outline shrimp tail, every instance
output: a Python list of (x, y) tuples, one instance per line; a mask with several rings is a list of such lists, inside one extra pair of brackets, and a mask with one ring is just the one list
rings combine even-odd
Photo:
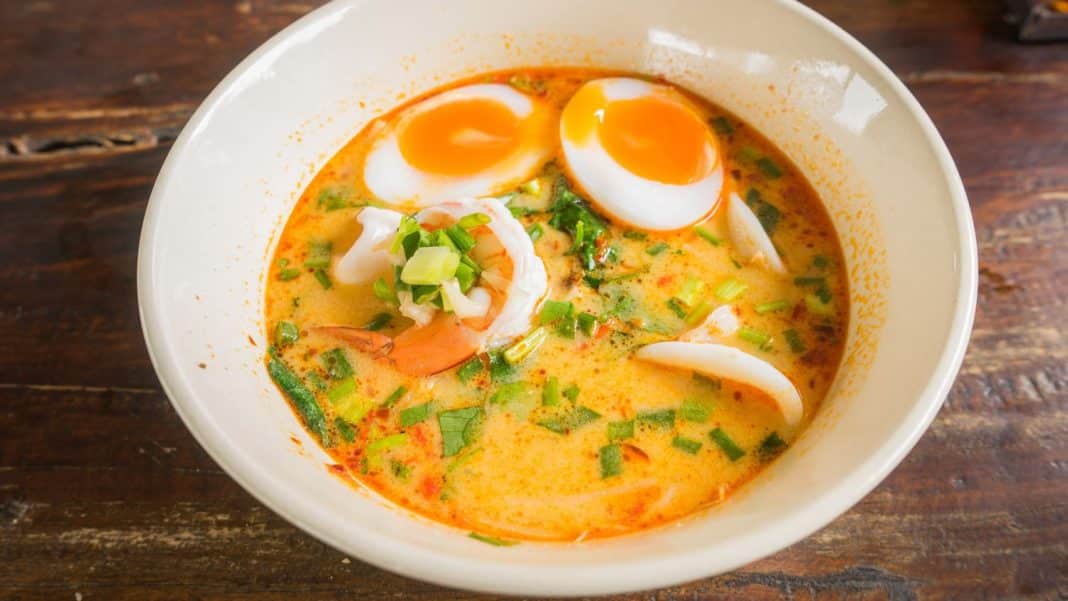
[(394, 340), (385, 335), (368, 330), (347, 326), (320, 326), (312, 329), (321, 334), (332, 337), (349, 345), (357, 350), (371, 355), (376, 358), (384, 357), (390, 354), (394, 345)]

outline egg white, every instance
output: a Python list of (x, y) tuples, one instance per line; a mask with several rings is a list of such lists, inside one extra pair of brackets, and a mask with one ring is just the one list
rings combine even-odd
[[(602, 145), (596, 132), (583, 141), (569, 139), (562, 119), (560, 127), (561, 144), (570, 174), (600, 208), (614, 218), (641, 229), (657, 231), (677, 230), (697, 222), (715, 209), (723, 188), (724, 178), (722, 157), (714, 156), (715, 168), (701, 180), (685, 185), (667, 184), (640, 177), (616, 162)], [(637, 79), (611, 78), (588, 82), (585, 86), (599, 86), (606, 101), (626, 100), (656, 94), (662, 96), (668, 88)], [(717, 149), (709, 144), (709, 152), (716, 153)], [(670, 90), (669, 97), (678, 93)]]
[(460, 176), (437, 174), (424, 171), (410, 165), (401, 152), (398, 135), (408, 121), (422, 112), (451, 102), (473, 98), (490, 100), (505, 105), (519, 120), (542, 119), (550, 125), (549, 108), (505, 84), (476, 84), (453, 89), (434, 96), (411, 107), (399, 115), (394, 123), (384, 125), (367, 154), (363, 169), (364, 182), (369, 191), (386, 203), (393, 205), (412, 203), (418, 207), (432, 206), (450, 199), (490, 195), (514, 186), (532, 176), (547, 160), (552, 151), (551, 144), (544, 140), (521, 140), (517, 149), (505, 159), (478, 173)]

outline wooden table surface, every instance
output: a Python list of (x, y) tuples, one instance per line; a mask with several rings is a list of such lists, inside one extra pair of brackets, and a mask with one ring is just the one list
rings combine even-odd
[[(0, 599), (472, 599), (481, 597), (398, 577), (349, 558), (297, 530), (252, 499), (199, 448), (162, 393), (142, 342), (135, 297), (135, 259), (141, 218), (155, 177), (176, 134), (213, 85), (254, 47), (317, 4), (288, 0), (3, 0), (0, 4)], [(945, 407), (917, 447), (894, 473), (856, 507), (804, 542), (733, 573), (666, 590), (619, 599), (815, 598), (914, 599), (1068, 599), (1068, 309), (1068, 45), (1019, 46), (1001, 20), (999, 0), (811, 0), (810, 4), (857, 36), (901, 76), (932, 115), (961, 168), (975, 217), (982, 266), (978, 314), (970, 351)]]

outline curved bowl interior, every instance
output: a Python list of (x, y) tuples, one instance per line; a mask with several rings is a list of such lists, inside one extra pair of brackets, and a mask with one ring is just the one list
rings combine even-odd
[[(196, 438), (229, 473), (260, 500), (305, 530), (350, 554), (402, 574), (457, 587), (523, 594), (587, 594), (653, 588), (726, 571), (785, 547), (821, 527), (859, 500), (901, 460), (934, 417), (959, 366), (971, 324), (977, 278), (974, 236), (963, 188), (941, 139), (907, 90), (857, 42), (796, 3), (771, 0), (610, 0), (504, 3), (487, 0), (416, 1), (354, 0), (334, 2), (299, 21), (253, 54), (216, 89), (181, 134), (156, 184), (145, 221), (139, 259), (139, 294), (146, 339), (164, 388)], [(849, 265), (853, 311), (846, 359), (833, 391), (813, 425), (790, 451), (725, 505), (679, 523), (637, 535), (580, 544), (527, 544), (504, 549), (481, 544), (454, 530), (407, 514), (333, 476), (323, 467), (328, 458), (316, 447), (270, 382), (260, 360), (266, 345), (261, 316), (266, 261), (281, 226), (302, 189), (326, 159), (371, 118), (414, 94), (478, 71), (547, 64), (600, 66), (664, 75), (735, 111), (785, 149), (820, 191), (839, 230)]]

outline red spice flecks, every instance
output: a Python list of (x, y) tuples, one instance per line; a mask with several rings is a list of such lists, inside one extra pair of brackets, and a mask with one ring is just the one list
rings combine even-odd
[(298, 446), (302, 446), (302, 442), (295, 436), (294, 435), (290, 435), (290, 439), (292, 443)]
[(665, 275), (658, 278), (656, 283), (658, 287), (664, 287), (672, 283), (674, 279), (674, 275)]
[(427, 448), (429, 441), (426, 430), (421, 423), (409, 428), (408, 432), (419, 448)]
[(419, 485), (419, 492), (427, 499), (433, 499), (439, 496), (441, 489), (441, 483), (440, 478), (433, 478), (429, 476), (425, 476)]
[(345, 475), (347, 471), (345, 466), (337, 464), (326, 464), (327, 469), (336, 475)]

